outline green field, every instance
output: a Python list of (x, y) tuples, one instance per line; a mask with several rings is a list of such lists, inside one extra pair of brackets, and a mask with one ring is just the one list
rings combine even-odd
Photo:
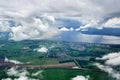
[(56, 59), (52, 58), (47, 58), (49, 59), (45, 59), (45, 64), (58, 64), (60, 62)]
[[(89, 75), (90, 76), (89, 80), (113, 80), (113, 78), (111, 78), (108, 74), (101, 71), (88, 70), (84, 70), (70, 69), (65, 69), (55, 68), (51, 69), (44, 69), (42, 73), (41, 72), (42, 78), (40, 76), (34, 77), (38, 79), (39, 78), (41, 80), (70, 80), (74, 77), (79, 76), (77, 75), (82, 76), (88, 76)], [(11, 77), (14, 78), (14, 76), (8, 76), (4, 73), (6, 72), (0, 72), (0, 80), (3, 78)], [(28, 70), (31, 75), (32, 73), (40, 70), (35, 69), (31, 69), (33, 70)], [(33, 76), (28, 76), (31, 77)]]
[(49, 80), (47, 79), (52, 80), (70, 80), (72, 78), (77, 76), (78, 75), (88, 76), (89, 74), (90, 78), (89, 80), (114, 80), (112, 78), (107, 75), (109, 74), (99, 71), (85, 70), (68, 69), (45, 69), (45, 71), (43, 73), (44, 79), (42, 80)]

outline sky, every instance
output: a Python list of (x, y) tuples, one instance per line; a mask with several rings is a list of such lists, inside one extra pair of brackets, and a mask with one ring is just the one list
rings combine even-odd
[(110, 35), (119, 37), (120, 31), (120, 4), (119, 6), (120, 0), (59, 0), (61, 1), (55, 0), (9, 0), (0, 0), (0, 33), (4, 33), (7, 32), (8, 34), (8, 39), (11, 40), (19, 41), (28, 39), (32, 40), (37, 39), (45, 39), (50, 38), (57, 35), (61, 34), (62, 31), (69, 31), (69, 32), (74, 30), (75, 31), (86, 34), (99, 35), (105, 35), (109, 36)]

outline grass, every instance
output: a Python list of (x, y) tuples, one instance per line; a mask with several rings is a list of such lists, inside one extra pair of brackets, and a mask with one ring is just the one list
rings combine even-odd
[(85, 76), (89, 75), (90, 77), (90, 79), (88, 80), (97, 80), (95, 79), (100, 80), (114, 80), (112, 78), (107, 75), (109, 74), (99, 71), (100, 72), (89, 70), (79, 70), (75, 69), (77, 70), (73, 69), (60, 69), (56, 68), (58, 69), (45, 69), (43, 72), (43, 76), (44, 76), (43, 80), (71, 80), (72, 78), (78, 76), (76, 75), (81, 75)]
[(38, 58), (38, 56), (36, 55), (31, 55), (27, 56), (23, 56), (17, 57), (13, 57), (10, 59), (17, 60), (24, 63), (28, 62), (32, 65), (40, 65), (44, 63), (42, 62), (44, 62), (42, 58)]
[(36, 65), (49, 64), (58, 64), (60, 62), (56, 59), (52, 58), (44, 58), (46, 59), (39, 57), (43, 55), (41, 54), (29, 54), (27, 55), (21, 55), (18, 57), (12, 57), (9, 59), (17, 60), (24, 63), (29, 62), (30, 62), (31, 65)]
[(23, 47), (23, 45), (21, 44), (17, 44), (13, 45), (9, 45), (3, 46), (3, 49), (6, 49), (10, 51), (22, 49)]
[(89, 52), (96, 51), (108, 53), (110, 52), (110, 50), (106, 48), (94, 47), (94, 46), (86, 49), (88, 50), (85, 50)]
[(52, 58), (48, 58), (45, 60), (45, 64), (58, 64), (60, 62), (56, 59)]

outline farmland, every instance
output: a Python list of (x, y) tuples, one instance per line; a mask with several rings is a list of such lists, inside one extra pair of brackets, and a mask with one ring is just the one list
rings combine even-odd
[[(89, 75), (90, 76), (89, 80), (114, 80), (109, 74), (103, 71), (102, 71), (95, 66), (93, 64), (100, 61), (96, 60), (96, 58), (97, 58), (112, 52), (116, 52), (120, 51), (120, 45), (106, 44), (100, 44), (94, 43), (96, 44), (90, 43), (71, 42), (61, 41), (54, 41), (46, 40), (36, 41), (28, 40), (26, 41), (22, 41), (18, 42), (10, 41), (6, 43), (1, 43), (0, 52), (0, 63), (1, 63), (0, 67), (1, 71), (0, 74), (1, 78), (8, 77), (10, 76), (5, 73), (6, 71), (7, 70), (11, 68), (9, 67), (14, 67), (18, 66), (20, 69), (24, 68), (31, 72), (33, 71), (33, 72), (37, 70), (43, 70), (42, 74), (43, 76), (43, 78), (39, 80), (69, 80), (74, 77), (78, 75), (82, 75), (85, 76)], [(15, 64), (11, 62), (4, 62), (5, 58), (9, 58), (7, 59), (13, 61), (18, 61), (22, 63), (23, 64)], [(47, 52), (43, 51), (44, 50), (47, 50)], [(43, 49), (42, 51), (41, 48)], [(77, 68), (74, 68), (75, 67)], [(14, 79), (14, 76), (13, 77)]]

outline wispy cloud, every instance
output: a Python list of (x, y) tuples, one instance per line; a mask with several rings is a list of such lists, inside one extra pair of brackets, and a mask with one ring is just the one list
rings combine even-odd
[(58, 29), (63, 32), (64, 31), (74, 31), (74, 28), (71, 27), (71, 28), (62, 27), (61, 29)]
[(3, 61), (8, 62), (10, 62), (16, 64), (24, 64), (22, 62), (15, 60), (11, 60), (6, 57), (5, 56), (5, 60)]
[(38, 52), (46, 53), (48, 50), (47, 48), (43, 46), (44, 47), (42, 47), (35, 49), (34, 50)]

